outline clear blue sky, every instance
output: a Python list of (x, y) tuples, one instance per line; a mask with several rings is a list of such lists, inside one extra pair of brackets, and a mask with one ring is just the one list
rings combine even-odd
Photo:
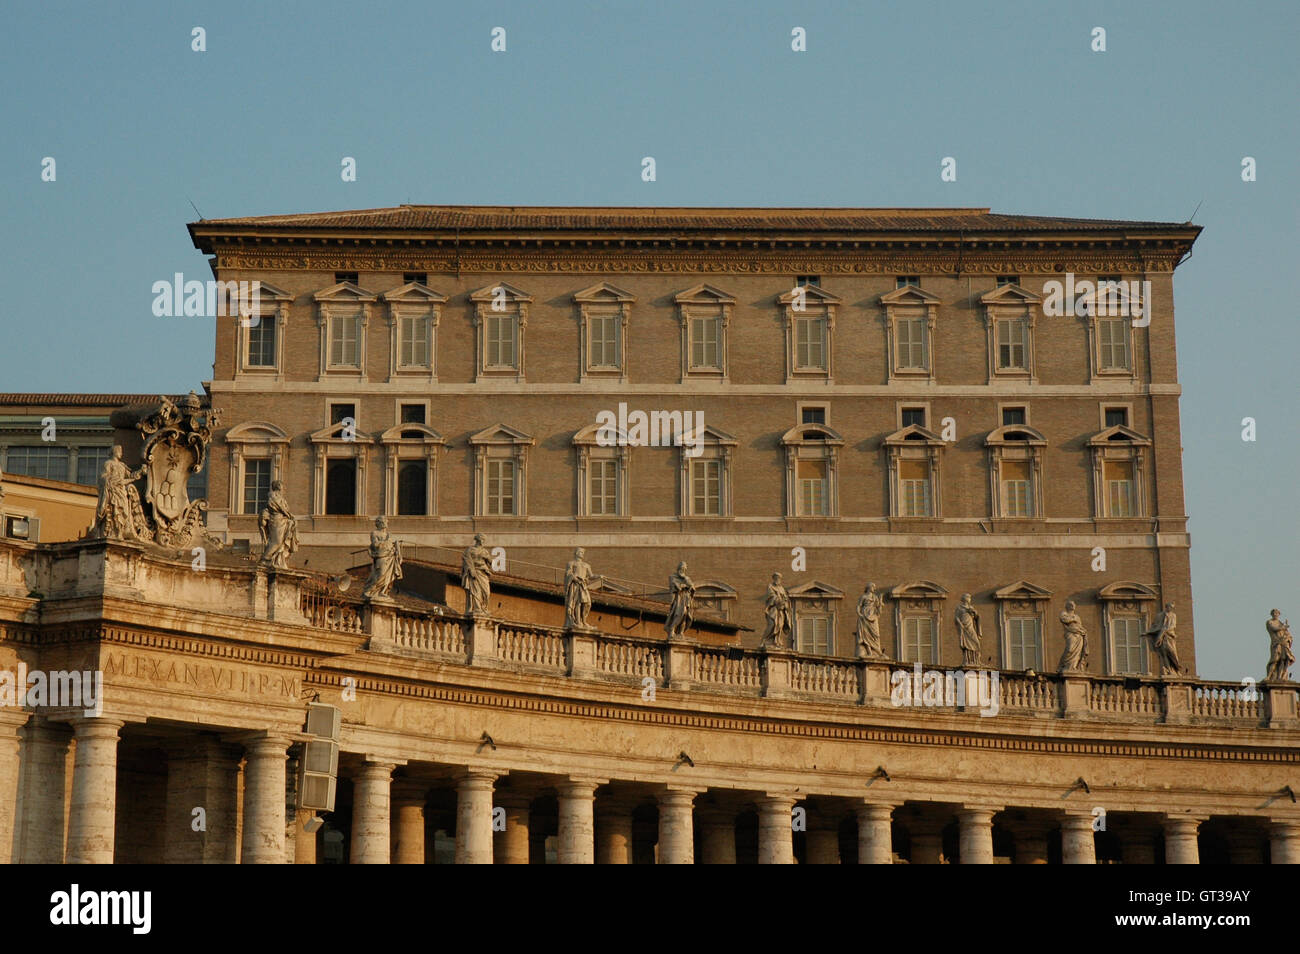
[[(208, 269), (184, 231), (196, 205), (207, 218), (387, 206), (403, 203), (800, 206), (975, 206), (1013, 213), (1184, 221), (1193, 213), (1206, 230), (1175, 280), (1186, 473), (1191, 532), (1200, 673), (1229, 680), (1262, 673), (1267, 650), (1263, 622), (1273, 605), (1300, 621), (1296, 277), (1300, 4), (1247, 2), (716, 3), (642, 3), (8, 3), (0, 39), (3, 110), (0, 145), (0, 275), (4, 281), (1, 391), (186, 391), (211, 375), (212, 320), (154, 318), (150, 285), (179, 271), (206, 280)], [(958, 182), (939, 181), (941, 157), (958, 158)], [(1241, 157), (1256, 157), (1259, 181), (1241, 182)], [(358, 181), (340, 180), (341, 157), (357, 158)], [(656, 157), (658, 181), (640, 180), (641, 157)], [(507, 52), (490, 52), (490, 30), (506, 28)], [(792, 27), (806, 28), (808, 52), (791, 52)], [(1258, 441), (1242, 442), (1240, 420), (1257, 418)], [(192, 27), (206, 28), (207, 53), (191, 51)], [(41, 182), (41, 159), (55, 157), (57, 181)], [(1091, 52), (1090, 32), (1105, 27), (1107, 52)]]

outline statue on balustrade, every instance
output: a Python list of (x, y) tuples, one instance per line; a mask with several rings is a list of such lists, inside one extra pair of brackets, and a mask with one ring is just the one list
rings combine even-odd
[(869, 581), (858, 601), (856, 611), (858, 620), (855, 632), (857, 643), (857, 655), (861, 658), (881, 658), (885, 655), (881, 641), (879, 621), (882, 610), (882, 601), (873, 582)]
[(1180, 675), (1183, 671), (1178, 659), (1176, 647), (1176, 619), (1174, 603), (1165, 603), (1164, 610), (1157, 618), (1155, 625), (1142, 635), (1153, 637), (1153, 646), (1160, 660), (1161, 675)]
[(1060, 615), (1060, 620), (1064, 628), (1064, 648), (1059, 667), (1061, 673), (1086, 671), (1088, 661), (1087, 634), (1077, 610), (1076, 603), (1067, 599), (1064, 610)]
[(1292, 636), (1289, 626), (1289, 621), (1280, 619), (1280, 611), (1272, 608), (1269, 620), (1266, 621), (1266, 629), (1270, 638), (1270, 656), (1268, 662), (1266, 681), (1290, 681), (1289, 671), (1295, 660), (1292, 647)]
[(388, 596), (393, 584), (402, 577), (402, 557), (400, 541), (392, 539), (387, 528), (386, 517), (380, 516), (375, 519), (375, 528), (371, 534), (369, 552), (372, 562), (372, 568), (363, 590), (363, 598), (368, 599)]
[(683, 638), (693, 621), (693, 605), (695, 585), (687, 575), (687, 563), (681, 562), (669, 579), (670, 606), (665, 623), (665, 630), (669, 639)]
[(277, 569), (287, 569), (289, 557), (298, 549), (297, 522), (289, 507), (281, 480), (273, 480), (266, 507), (260, 512), (259, 527), (263, 548), (259, 563)]
[(598, 589), (604, 585), (604, 577), (593, 575), (591, 566), (584, 560), (585, 552), (584, 548), (579, 547), (574, 550), (573, 559), (566, 565), (564, 583), (566, 616), (565, 627), (569, 629), (590, 629), (588, 618), (592, 603), (591, 590)]
[(789, 595), (782, 583), (782, 576), (779, 572), (773, 574), (766, 591), (765, 607), (766, 627), (762, 637), (761, 645), (765, 647), (770, 645), (775, 648), (786, 648), (786, 637), (793, 632), (793, 620)]
[(486, 614), (490, 595), (491, 561), (491, 553), (485, 545), (483, 535), (480, 533), (475, 535), (473, 544), (466, 548), (462, 557), (461, 584), (467, 595), (467, 612), (471, 615), (481, 615)]
[(962, 664), (964, 668), (977, 667), (981, 664), (980, 654), (982, 635), (979, 616), (972, 604), (972, 595), (967, 593), (962, 595), (959, 605), (955, 611), (954, 618), (958, 634), (963, 660)]
[(138, 489), (133, 482), (145, 474), (144, 467), (132, 471), (122, 460), (123, 450), (122, 445), (113, 445), (110, 458), (104, 463), (99, 480), (99, 496), (92, 533), (98, 537), (129, 540), (148, 535)]

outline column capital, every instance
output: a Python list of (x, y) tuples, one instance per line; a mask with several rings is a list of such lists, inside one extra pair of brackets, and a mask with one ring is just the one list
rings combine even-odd
[(457, 772), (454, 776), (458, 789), (491, 789), (497, 780), (503, 773), (495, 770), (483, 768), (467, 768)]
[(22, 709), (0, 708), (0, 731), (10, 731), (15, 734), (20, 729), (27, 725), (32, 718), (32, 714)]
[(655, 795), (660, 805), (671, 806), (692, 806), (695, 799), (700, 793), (699, 789), (676, 787), (669, 787)]
[(80, 717), (69, 720), (73, 728), (75, 736), (78, 740), (89, 738), (110, 739), (117, 739), (120, 731), (126, 724), (126, 720), (98, 716), (93, 717)]
[(557, 791), (562, 797), (595, 799), (595, 789), (604, 784), (608, 784), (608, 779), (584, 777), (571, 777), (557, 781), (556, 786)]
[(1288, 834), (1293, 835), (1300, 835), (1300, 819), (1268, 819), (1268, 826), (1270, 831), (1282, 835)]
[(1167, 814), (1162, 817), (1162, 824), (1166, 830), (1181, 831), (1195, 833), (1201, 824), (1209, 818), (1209, 814)]
[(248, 757), (282, 757), (287, 758), (287, 753), (292, 741), (287, 735), (277, 735), (269, 733), (245, 738), (240, 740)]
[(1078, 831), (1087, 830), (1092, 831), (1095, 816), (1090, 812), (1076, 811), (1061, 811), (1060, 816), (1060, 825), (1063, 830)]
[(792, 810), (796, 803), (806, 797), (793, 793), (767, 792), (760, 796), (756, 800), (760, 807), (765, 807), (771, 810), (779, 809), (783, 806), (788, 810)]
[(898, 806), (892, 803), (864, 799), (853, 808), (858, 817), (878, 821), (891, 819), (893, 813)]
[(963, 816), (969, 816), (974, 819), (983, 815), (987, 815), (987, 819), (991, 824), (992, 816), (1004, 810), (1004, 806), (977, 805), (963, 805), (954, 812), (960, 818)]
[(357, 777), (372, 780), (390, 780), (392, 773), (398, 765), (394, 762), (365, 760), (361, 765), (357, 773)]

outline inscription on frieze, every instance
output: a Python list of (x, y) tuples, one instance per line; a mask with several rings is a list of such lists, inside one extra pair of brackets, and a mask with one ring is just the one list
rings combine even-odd
[(269, 672), (251, 668), (226, 666), (207, 662), (171, 659), (124, 652), (106, 654), (102, 670), (107, 681), (143, 683), (160, 688), (178, 687), (197, 691), (273, 701), (294, 701), (300, 697), (301, 676), (295, 673)]

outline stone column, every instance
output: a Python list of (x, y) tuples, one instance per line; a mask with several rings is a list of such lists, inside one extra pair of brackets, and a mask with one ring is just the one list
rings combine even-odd
[(366, 760), (353, 780), (353, 812), (349, 860), (351, 864), (389, 864), (392, 839), (390, 806), (391, 802), (391, 778), (395, 763)]
[(1096, 864), (1095, 839), (1092, 814), (1064, 813), (1061, 820), (1062, 856), (1062, 864)]
[(943, 822), (929, 818), (920, 818), (908, 824), (910, 843), (910, 864), (943, 864), (943, 841), (942, 836)]
[(992, 833), (992, 820), (995, 810), (990, 808), (964, 807), (957, 812), (959, 824), (959, 864), (992, 864), (994, 859)]
[(633, 806), (624, 800), (613, 798), (604, 798), (595, 805), (597, 844), (597, 863), (626, 865), (633, 863), (632, 853), (633, 841)]
[(287, 753), (290, 743), (288, 737), (268, 735), (245, 742), (245, 769), (242, 844), (242, 864), (283, 864), (286, 856), (285, 835)]
[(768, 794), (757, 800), (759, 819), (759, 834), (758, 863), (763, 864), (793, 864), (792, 813), (796, 800), (793, 796)]
[(1300, 821), (1289, 820), (1273, 822), (1270, 826), (1270, 856), (1272, 864), (1300, 864)]
[(500, 795), (497, 800), (497, 805), (505, 810), (505, 826), (504, 830), (494, 832), (494, 863), (499, 864), (530, 864), (530, 821), (531, 799), (526, 795), (518, 793)]
[(393, 850), (393, 864), (425, 864), (426, 836), (425, 815), (426, 793), (423, 783), (406, 782), (392, 787), (393, 802), (395, 846)]
[(838, 831), (829, 820), (816, 819), (810, 822), (806, 837), (806, 860), (808, 864), (841, 864)]
[(1014, 863), (1018, 865), (1025, 864), (1048, 864), (1048, 823), (1031, 820), (1017, 820), (1007, 824), (1014, 838)]
[(496, 772), (479, 769), (469, 769), (459, 776), (457, 784), (458, 801), (457, 808), (455, 854), (455, 864), (493, 864), (493, 836), (492, 825), (494, 784), (497, 777)]
[(1166, 815), (1163, 821), (1165, 840), (1165, 864), (1199, 864), (1198, 831), (1202, 818), (1182, 815), (1177, 816)]
[(22, 763), (21, 767), (22, 813), (20, 820), (20, 860), (27, 864), (62, 864), (64, 860), (65, 802), (69, 745), (72, 736), (69, 727), (60, 723), (53, 723), (40, 716), (32, 716), (22, 730)]
[[(113, 864), (115, 840), (117, 748), (123, 721), (102, 717), (78, 718), (74, 724), (76, 742), (66, 862), (70, 864)], [(283, 793), (281, 793), (281, 810), (283, 810)]]
[(317, 840), (319, 828), (309, 832), (306, 827), (308, 822), (314, 819), (317, 814), (312, 810), (297, 810), (295, 818), (295, 845), (294, 856), (295, 864), (301, 865), (306, 864), (313, 865), (317, 864)]
[[(201, 737), (188, 744), (168, 748), (164, 843), (164, 862), (170, 864), (218, 863), (231, 864), (236, 861), (237, 780), (239, 748), (211, 738)], [(196, 828), (201, 817), (203, 826)], [(201, 807), (201, 815), (195, 813)]]
[(856, 811), (858, 822), (858, 848), (860, 864), (891, 864), (893, 859), (891, 818), (893, 806), (886, 804), (868, 802), (857, 807)]
[(16, 824), (19, 793), (20, 765), (20, 729), (28, 720), (28, 714), (20, 710), (0, 710), (0, 864), (8, 864), (17, 860), (16, 848), (19, 838)]
[(670, 788), (658, 795), (659, 817), (659, 864), (694, 864), (693, 804), (697, 793), (692, 790)]
[(736, 865), (735, 816), (734, 812), (718, 807), (702, 807), (698, 812), (701, 831), (701, 852), (700, 863)]
[(594, 864), (594, 820), (593, 807), (596, 787), (601, 783), (591, 779), (570, 779), (558, 784), (558, 837), (557, 860), (559, 864)]

